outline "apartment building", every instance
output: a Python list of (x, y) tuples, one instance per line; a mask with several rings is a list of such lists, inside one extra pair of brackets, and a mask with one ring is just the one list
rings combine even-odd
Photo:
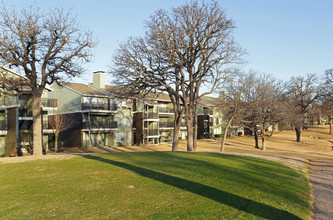
[[(80, 83), (63, 83), (61, 86), (57, 85), (51, 85), (52, 91), (49, 92), (49, 97), (58, 99), (59, 112), (74, 121), (69, 128), (61, 133), (61, 137), (64, 142), (64, 146), (95, 146), (104, 145), (157, 144), (163, 142), (171, 142), (173, 137), (173, 126), (174, 116), (172, 104), (168, 95), (163, 93), (149, 95), (144, 98), (131, 97), (125, 98), (116, 96), (117, 87), (105, 84), (105, 74), (103, 71), (93, 72), (93, 83), (84, 84)], [(205, 138), (213, 136), (222, 132), (222, 115), (218, 113), (216, 106), (216, 99), (212, 98), (201, 99), (198, 114), (198, 138)], [(186, 129), (185, 120), (183, 120), (180, 130), (180, 138), (185, 140), (187, 134)]]
[[(33, 145), (32, 141), (33, 137), (32, 122), (33, 122), (32, 109), (32, 97), (27, 89), (27, 94), (14, 96), (16, 95), (11, 96), (0, 93), (0, 155), (7, 154), (21, 154), (27, 152), (32, 149)], [(45, 151), (47, 152), (50, 135), (53, 135), (54, 131), (49, 125), (48, 120), (48, 116), (57, 110), (57, 100), (48, 98), (47, 96), (50, 89), (45, 89), (45, 90), (42, 96), (43, 128), (43, 146)], [(0, 71), (1, 71), (10, 77), (20, 77), (24, 78), (25, 77), (5, 67), (1, 67)]]
[(114, 118), (117, 111), (117, 108), (109, 97), (98, 91), (89, 87), (90, 86), (80, 83), (64, 83), (60, 85), (57, 84), (51, 85), (52, 91), (49, 92), (49, 97), (58, 98), (58, 106), (59, 110), (57, 114), (64, 114), (69, 119), (70, 123), (60, 134), (61, 139), (64, 141), (64, 146), (70, 147), (77, 146), (115, 145), (114, 134), (117, 129), (117, 123)]

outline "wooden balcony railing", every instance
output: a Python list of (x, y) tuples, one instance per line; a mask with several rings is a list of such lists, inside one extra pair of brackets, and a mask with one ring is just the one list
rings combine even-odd
[(145, 135), (148, 136), (158, 136), (159, 134), (159, 133), (158, 129), (145, 129), (144, 132)]
[(46, 98), (42, 98), (42, 106), (45, 107), (56, 107), (58, 106), (57, 99)]
[(107, 128), (110, 129), (114, 129), (118, 127), (116, 121), (110, 121), (112, 122), (106, 121), (103, 122), (99, 121), (93, 121), (89, 122), (83, 122), (83, 129), (100, 129), (98, 128), (103, 129)]
[(174, 113), (174, 109), (169, 107), (159, 107), (159, 113), (163, 113), (161, 114), (166, 113)]
[(0, 130), (7, 130), (7, 121), (5, 120), (1, 120), (0, 123)]
[(159, 117), (158, 113), (157, 113), (147, 112), (149, 113), (145, 113), (144, 116), (145, 119), (158, 119)]

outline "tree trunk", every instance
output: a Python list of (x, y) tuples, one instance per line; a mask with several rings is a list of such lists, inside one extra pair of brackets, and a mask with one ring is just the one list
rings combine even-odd
[(266, 149), (265, 146), (265, 125), (263, 122), (262, 126), (261, 131), (262, 145), (261, 150), (265, 150)]
[(332, 124), (333, 118), (332, 114), (330, 114), (329, 119), (329, 134), (333, 135), (332, 134)]
[(193, 132), (194, 134), (193, 129), (193, 119), (187, 119), (186, 124), (187, 122), (187, 151), (191, 151), (195, 150), (193, 148)]
[(59, 133), (57, 132), (55, 132), (55, 141), (54, 145), (55, 143), (54, 147), (54, 151), (57, 152), (58, 150), (58, 143)]
[(301, 142), (302, 140), (301, 135), (302, 137), (302, 127), (295, 127), (296, 135), (296, 140), (297, 142)]
[(174, 123), (173, 138), (172, 147), (172, 151), (178, 151), (179, 136), (181, 123), (181, 119), (179, 120), (178, 121), (175, 117)]
[(262, 145), (261, 150), (266, 150), (265, 145), (265, 139), (264, 135), (261, 136), (262, 140)]
[(224, 151), (225, 140), (226, 140), (228, 128), (229, 128), (233, 119), (234, 118), (230, 118), (228, 121), (228, 122), (224, 130), (224, 133), (223, 138), (221, 144), (220, 152), (223, 153)]
[(33, 155), (42, 155), (43, 153), (42, 133), (42, 120), (41, 101), (41, 95), (35, 94), (33, 94), (32, 112), (33, 116)]
[(254, 128), (254, 132), (255, 146), (256, 149), (259, 149), (258, 136), (257, 126), (255, 124)]
[[(197, 140), (198, 128), (198, 124), (197, 115), (198, 111), (197, 104), (193, 105), (195, 106), (194, 113), (194, 125), (193, 140), (193, 150), (196, 151), (197, 151)], [(197, 99), (194, 101), (197, 102)]]

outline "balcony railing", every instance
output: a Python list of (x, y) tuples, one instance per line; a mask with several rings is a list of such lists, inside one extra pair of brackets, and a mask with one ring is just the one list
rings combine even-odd
[(19, 110), (19, 117), (33, 117), (32, 113), (32, 109), (28, 108), (30, 109), (28, 109), (24, 107), (20, 107)]
[(106, 103), (82, 103), (82, 109), (85, 110), (89, 109), (96, 110), (109, 110), (109, 105)]
[(166, 122), (162, 122), (160, 121), (159, 123), (159, 127), (162, 128), (170, 128), (174, 127), (174, 123), (171, 121)]
[(116, 111), (118, 107), (117, 106), (116, 104), (112, 104), (110, 105), (107, 103), (82, 103), (82, 109), (85, 110), (107, 110)]
[(209, 115), (205, 115), (203, 116), (204, 120), (209, 120)]
[(117, 126), (117, 122), (115, 121), (110, 121), (112, 122), (107, 121), (103, 122), (99, 121), (92, 121), (90, 122), (83, 122), (83, 129), (115, 129), (119, 126)]
[(158, 113), (157, 113), (147, 112), (149, 113), (145, 113), (144, 118), (147, 119), (158, 119), (159, 117)]
[(57, 99), (46, 98), (42, 98), (42, 106), (45, 107), (56, 107), (58, 106), (57, 101)]
[[(173, 128), (174, 126), (174, 122), (172, 121), (162, 122), (164, 121), (160, 122), (162, 121), (159, 122), (159, 127), (162, 128)], [(186, 122), (184, 121), (182, 121), (180, 127), (186, 127)]]
[(48, 121), (43, 121), (43, 129), (53, 129), (52, 126), (49, 125)]
[(7, 130), (7, 121), (3, 120), (1, 121), (0, 122), (0, 130)]
[(0, 94), (0, 106), (2, 106), (6, 105), (6, 101), (4, 96)]
[(158, 129), (145, 129), (144, 132), (145, 135), (148, 136), (158, 136), (159, 134), (159, 133)]
[(174, 109), (173, 108), (165, 107), (160, 107), (159, 109), (159, 113), (163, 113), (161, 114), (166, 113), (174, 113)]

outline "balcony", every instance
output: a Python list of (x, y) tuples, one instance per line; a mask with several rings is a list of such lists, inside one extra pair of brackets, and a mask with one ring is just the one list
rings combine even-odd
[(94, 103), (88, 102), (90, 103), (82, 103), (82, 110), (100, 110), (115, 111), (117, 110), (117, 106), (116, 104), (112, 104), (110, 105), (107, 103)]
[(85, 110), (109, 110), (109, 107), (107, 103), (82, 103), (82, 109)]
[(162, 121), (159, 122), (159, 127), (162, 128), (173, 128), (174, 127), (174, 123), (171, 121), (160, 122)]
[(0, 123), (0, 130), (7, 130), (7, 121), (5, 120), (1, 120)]
[(169, 107), (159, 107), (159, 113), (162, 114), (173, 114), (174, 113), (174, 109)]
[(20, 107), (19, 110), (19, 117), (33, 117), (32, 113), (32, 109), (30, 108), (28, 109), (24, 107)]
[(58, 106), (57, 101), (57, 99), (46, 98), (42, 98), (42, 106), (45, 107), (50, 107), (54, 108)]
[(158, 129), (145, 129), (144, 131), (144, 135), (147, 136), (159, 136), (159, 132)]
[(4, 96), (0, 94), (0, 106), (5, 106), (6, 105), (6, 101)]
[(149, 112), (144, 114), (144, 119), (159, 119), (159, 117), (158, 113)]
[(90, 122), (83, 122), (83, 129), (115, 129), (119, 126), (117, 126), (117, 122), (115, 121), (110, 121), (112, 122), (106, 121), (92, 121)]

